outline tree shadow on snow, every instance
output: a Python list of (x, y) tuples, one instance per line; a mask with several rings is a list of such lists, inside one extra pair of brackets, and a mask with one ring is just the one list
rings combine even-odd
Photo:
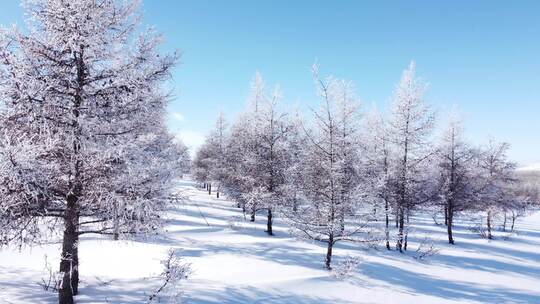
[(411, 272), (394, 266), (371, 262), (362, 264), (361, 272), (365, 275), (371, 278), (399, 288), (403, 288), (405, 292), (412, 294), (420, 294), (433, 296), (451, 300), (461, 300), (488, 303), (540, 303), (540, 295), (526, 294), (521, 291), (502, 288), (489, 288), (478, 285), (455, 282), (432, 277), (421, 273)]
[(221, 288), (215, 289), (199, 290), (195, 293), (189, 293), (185, 296), (188, 298), (187, 303), (208, 304), (222, 304), (245, 303), (285, 304), (333, 304), (337, 303), (344, 304), (360, 303), (357, 301), (345, 301), (341, 298), (339, 299), (315, 297), (303, 294), (294, 294), (288, 293), (275, 289), (267, 289), (263, 290), (259, 288), (250, 286), (251, 287), (233, 288), (229, 287), (222, 289)]

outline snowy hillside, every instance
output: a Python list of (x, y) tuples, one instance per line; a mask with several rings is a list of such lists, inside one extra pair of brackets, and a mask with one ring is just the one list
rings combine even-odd
[[(361, 248), (357, 245), (343, 243), (335, 246), (336, 265), (347, 256), (361, 256), (361, 262), (350, 278), (339, 280), (323, 268), (325, 245), (297, 240), (290, 237), (286, 228), (277, 220), (275, 230), (276, 236), (270, 237), (264, 233), (265, 224), (263, 216), (255, 224), (245, 221), (240, 210), (234, 207), (234, 203), (223, 198), (217, 199), (198, 188), (190, 181), (180, 181), (179, 188), (190, 199), (179, 204), (169, 213), (170, 223), (165, 234), (155, 240), (125, 241), (112, 241), (86, 237), (81, 241), (81, 293), (77, 298), (77, 303), (145, 303), (149, 293), (159, 285), (156, 276), (161, 270), (160, 262), (170, 247), (181, 249), (181, 253), (191, 264), (193, 273), (185, 284), (184, 301), (190, 303), (406, 303), (540, 303), (540, 213), (521, 220), (517, 224), (517, 234), (505, 240), (502, 233), (493, 241), (483, 239), (466, 229), (467, 223), (456, 223), (456, 246), (447, 245), (444, 227), (435, 225), (431, 219), (416, 218), (412, 221), (414, 230), (409, 251), (405, 254), (379, 249)], [(44, 290), (36, 283), (49, 276), (44, 267), (44, 255), (55, 270), (58, 263), (59, 242), (19, 251), (15, 248), (0, 250), (0, 303), (57, 303), (56, 293)], [(439, 253), (423, 261), (413, 258), (419, 242), (427, 232), (434, 237)]]

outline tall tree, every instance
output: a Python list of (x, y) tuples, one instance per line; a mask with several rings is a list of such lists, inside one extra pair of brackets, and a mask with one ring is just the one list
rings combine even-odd
[(285, 207), (288, 207), (289, 211), (296, 213), (299, 205), (305, 200), (302, 189), (303, 175), (304, 175), (302, 163), (306, 157), (306, 150), (304, 149), (308, 142), (304, 130), (304, 123), (298, 111), (296, 111), (290, 125), (290, 130), (287, 139), (286, 149), (287, 153), (286, 158), (285, 183), (283, 190)]
[(513, 199), (514, 194), (512, 186), (516, 181), (514, 174), (516, 165), (508, 160), (507, 156), (507, 152), (509, 148), (509, 144), (505, 143), (500, 143), (490, 140), (486, 146), (482, 150), (479, 165), (481, 177), (480, 184), (480, 204), (477, 206), (486, 211), (486, 215), (487, 237), (490, 239), (494, 238), (492, 234), (494, 215), (499, 211), (503, 210)]
[(429, 141), (434, 124), (434, 115), (422, 100), (427, 86), (415, 76), (415, 65), (413, 61), (403, 73), (395, 91), (389, 130), (392, 144), (395, 151), (393, 160), (392, 193), (398, 219), (398, 234), (396, 247), (401, 253), (407, 246), (407, 223), (412, 209), (417, 205), (427, 201), (429, 197), (426, 186), (429, 179), (426, 175), (429, 158), (432, 154)]
[(333, 247), (337, 242), (346, 240), (353, 241), (363, 227), (356, 215), (361, 195), (358, 188), (359, 174), (357, 165), (358, 159), (358, 101), (354, 93), (351, 83), (331, 77), (323, 79), (319, 77), (317, 65), (314, 70), (317, 92), (321, 100), (320, 110), (314, 112), (314, 126), (312, 130), (307, 130), (307, 142), (305, 156), (303, 163), (303, 191), (307, 199), (306, 203), (298, 206), (298, 212), (292, 214), (287, 218), (290, 222), (302, 236), (327, 243), (327, 250), (325, 258), (325, 265), (327, 269), (331, 268)]
[(24, 3), (29, 16), (27, 33), (13, 29), (3, 29), (0, 36), (0, 86), (2, 143), (0, 147), (0, 217), (5, 225), (0, 228), (4, 241), (30, 242), (39, 238), (43, 221), (53, 219), (47, 223), (63, 225), (63, 236), (60, 269), (63, 277), (59, 292), (59, 304), (73, 303), (73, 295), (78, 294), (78, 243), (80, 234), (97, 233), (116, 235), (151, 231), (159, 227), (160, 213), (168, 201), (172, 181), (179, 169), (181, 152), (165, 129), (163, 116), (168, 96), (162, 92), (162, 84), (176, 60), (176, 56), (161, 56), (156, 52), (161, 38), (150, 31), (144, 32), (135, 40), (137, 2), (74, 0), (29, 0)]
[(287, 167), (288, 154), (287, 147), (288, 142), (287, 138), (290, 128), (290, 124), (286, 115), (279, 111), (278, 107), (281, 97), (281, 93), (277, 87), (272, 94), (268, 94), (265, 89), (264, 82), (260, 74), (256, 73), (253, 81), (247, 109), (232, 126), (231, 134), (227, 148), (228, 159), (227, 160), (229, 177), (227, 183), (229, 189), (236, 193), (238, 198), (251, 214), (251, 220), (254, 221), (256, 212), (263, 209), (267, 210), (267, 233), (273, 236), (273, 223), (274, 209), (283, 202), (286, 182), (285, 174)]
[(365, 129), (363, 134), (364, 168), (366, 175), (370, 177), (367, 181), (371, 187), (370, 193), (377, 199), (382, 201), (384, 211), (385, 237), (385, 244), (387, 249), (390, 250), (390, 227), (389, 227), (391, 207), (390, 193), (391, 189), (389, 185), (390, 175), (391, 148), (389, 140), (388, 129), (387, 123), (379, 111), (375, 108), (367, 114), (365, 121)]
[(255, 221), (256, 212), (264, 208), (264, 181), (263, 177), (265, 170), (261, 167), (259, 163), (262, 157), (262, 140), (261, 136), (262, 128), (262, 106), (268, 102), (265, 90), (265, 84), (261, 74), (257, 72), (251, 83), (251, 89), (246, 109), (235, 121), (232, 125), (230, 139), (227, 146), (228, 186), (228, 192), (232, 192), (241, 203), (244, 209), (250, 212), (251, 221)]
[(212, 158), (212, 154), (211, 147), (206, 140), (197, 150), (194, 156), (193, 163), (192, 172), (193, 178), (197, 181), (206, 185), (210, 179), (211, 174), (210, 172), (212, 164), (211, 165)]
[(219, 199), (220, 190), (225, 179), (226, 178), (227, 170), (225, 162), (226, 154), (225, 147), (226, 149), (227, 135), (227, 125), (224, 114), (221, 111), (216, 120), (215, 127), (208, 135), (205, 140), (205, 141), (197, 151), (195, 157), (195, 166), (193, 172), (195, 179), (206, 184), (210, 195), (213, 182), (216, 187), (216, 195)]
[(472, 209), (477, 196), (477, 192), (474, 188), (477, 152), (469, 146), (463, 137), (463, 129), (462, 124), (456, 112), (452, 112), (450, 116), (448, 124), (441, 137), (437, 150), (436, 156), (439, 175), (439, 192), (438, 199), (444, 208), (445, 220), (447, 226), (448, 242), (454, 245), (453, 228), (454, 216), (459, 212)]
[(214, 154), (211, 173), (211, 180), (215, 182), (217, 186), (216, 191), (216, 197), (219, 198), (221, 189), (226, 176), (225, 153), (226, 155), (225, 149), (227, 138), (227, 124), (224, 113), (220, 112), (216, 120), (214, 129), (211, 133), (211, 138), (213, 138), (214, 148)]
[(257, 116), (259, 121), (259, 132), (257, 141), (259, 149), (258, 155), (258, 166), (259, 170), (258, 175), (261, 180), (260, 183), (267, 195), (264, 204), (267, 210), (267, 233), (273, 236), (273, 213), (275, 208), (281, 204), (283, 197), (284, 187), (286, 183), (285, 175), (287, 168), (288, 153), (287, 148), (290, 125), (286, 114), (278, 111), (278, 103), (281, 98), (281, 93), (277, 87), (272, 96), (261, 105)]

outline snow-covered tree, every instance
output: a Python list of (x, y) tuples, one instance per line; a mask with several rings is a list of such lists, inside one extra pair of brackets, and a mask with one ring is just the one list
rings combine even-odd
[(209, 146), (206, 140), (197, 150), (194, 156), (192, 170), (191, 172), (194, 179), (199, 182), (206, 184), (210, 179), (210, 175), (212, 157), (212, 153), (210, 145)]
[(366, 180), (371, 188), (371, 195), (381, 202), (383, 206), (385, 218), (384, 217), (385, 227), (385, 244), (387, 249), (390, 250), (390, 227), (389, 227), (391, 207), (390, 193), (391, 189), (389, 186), (390, 174), (391, 146), (389, 141), (388, 128), (387, 123), (381, 113), (374, 107), (366, 116), (364, 130), (362, 139), (363, 143), (364, 159), (364, 168), (366, 175), (370, 177)]
[(211, 136), (213, 143), (214, 150), (213, 154), (214, 154), (210, 176), (211, 181), (215, 182), (216, 186), (216, 197), (219, 198), (220, 192), (223, 182), (226, 178), (227, 170), (225, 162), (225, 150), (227, 138), (227, 124), (224, 113), (220, 112), (216, 121), (214, 130), (211, 132)]
[(80, 234), (91, 233), (118, 235), (155, 231), (160, 226), (160, 213), (168, 203), (173, 179), (181, 170), (184, 152), (182, 147), (174, 144), (173, 139), (166, 131), (163, 117), (168, 97), (162, 90), (162, 84), (176, 60), (176, 56), (162, 56), (156, 51), (161, 39), (151, 31), (144, 31), (134, 39), (137, 22), (138, 1), (44, 0), (28, 0), (24, 3), (29, 16), (27, 32), (15, 28), (2, 30), (0, 34), (0, 95), (1, 107), (0, 136), (0, 220), (2, 224), (0, 231), (3, 243), (10, 242), (30, 243), (44, 236), (42, 228), (59, 227), (63, 229), (60, 269), (63, 277), (59, 292), (59, 303), (73, 303), (73, 296), (78, 293), (78, 242)]
[(211, 194), (213, 183), (216, 187), (216, 196), (219, 198), (221, 187), (226, 177), (227, 171), (225, 162), (226, 154), (225, 147), (226, 149), (227, 135), (227, 124), (225, 118), (224, 113), (220, 112), (216, 121), (215, 127), (206, 138), (205, 141), (197, 151), (195, 156), (193, 172), (194, 178), (198, 181), (206, 184), (209, 194)]
[(514, 173), (516, 165), (508, 160), (507, 153), (510, 146), (506, 143), (499, 143), (489, 139), (488, 143), (481, 151), (481, 156), (479, 157), (480, 183), (479, 189), (480, 193), (480, 202), (478, 206), (481, 210), (486, 212), (487, 237), (492, 240), (493, 218), (497, 212), (504, 211), (510, 203), (514, 201), (515, 195), (513, 185), (516, 181)]
[[(290, 124), (286, 115), (278, 110), (278, 106), (282, 94), (277, 87), (272, 94), (267, 94), (261, 74), (257, 73), (252, 83), (252, 87), (247, 109), (234, 124), (230, 140), (230, 150), (242, 150), (242, 157), (230, 165), (236, 168), (229, 171), (241, 176), (232, 177), (236, 183), (242, 184), (241, 188), (242, 198), (251, 214), (251, 220), (254, 220), (256, 211), (264, 209), (267, 211), (267, 234), (273, 235), (272, 227), (274, 210), (282, 201), (284, 196), (283, 191), (286, 184), (285, 173), (287, 166), (287, 136), (290, 129)], [(240, 186), (234, 184), (234, 189)]]
[(459, 212), (472, 209), (477, 198), (477, 192), (474, 188), (476, 173), (476, 168), (475, 163), (477, 159), (477, 151), (470, 147), (463, 137), (463, 129), (462, 124), (457, 114), (454, 111), (449, 117), (449, 121), (441, 137), (437, 148), (436, 159), (436, 163), (438, 167), (439, 183), (438, 187), (439, 193), (437, 200), (443, 207), (447, 229), (449, 243), (454, 245), (453, 230), (453, 226), (454, 216)]
[(397, 214), (398, 232), (396, 247), (400, 252), (407, 248), (407, 224), (410, 213), (417, 205), (427, 202), (430, 198), (428, 183), (430, 179), (427, 174), (429, 170), (429, 160), (433, 152), (430, 146), (430, 137), (434, 124), (434, 115), (424, 102), (423, 97), (427, 86), (415, 76), (415, 64), (411, 63), (409, 67), (404, 72), (395, 90), (389, 127), (390, 140), (395, 151), (392, 162), (392, 196)]
[(503, 230), (507, 229), (506, 228), (507, 213), (509, 213), (511, 223), (510, 224), (510, 231), (514, 231), (515, 222), (517, 218), (527, 214), (527, 213), (537, 209), (540, 205), (540, 171), (520, 171), (516, 173), (516, 182), (513, 186), (514, 199), (508, 204), (504, 211), (505, 212), (504, 217)]
[(286, 114), (279, 111), (278, 107), (281, 96), (279, 89), (276, 89), (272, 95), (260, 108), (258, 113), (259, 125), (258, 144), (259, 150), (257, 154), (258, 164), (258, 178), (260, 178), (260, 184), (267, 193), (267, 197), (264, 201), (264, 205), (267, 210), (267, 233), (272, 236), (273, 210), (281, 204), (284, 196), (284, 188), (286, 181), (285, 175), (288, 168), (288, 137), (290, 130), (290, 124)]
[(321, 99), (320, 109), (314, 112), (314, 127), (308, 131), (303, 164), (303, 191), (307, 199), (306, 203), (298, 206), (298, 211), (288, 216), (289, 222), (302, 236), (327, 243), (327, 252), (325, 258), (325, 266), (330, 269), (331, 265), (333, 245), (337, 242), (346, 240), (353, 241), (359, 235), (365, 223), (357, 215), (359, 209), (359, 203), (363, 194), (359, 187), (359, 174), (357, 165), (359, 159), (358, 138), (359, 124), (358, 109), (358, 101), (350, 82), (344, 81), (331, 77), (323, 79), (318, 76), (318, 67), (314, 65), (314, 71), (317, 93)]
[[(225, 143), (224, 167), (226, 171), (225, 179), (222, 183), (223, 191), (232, 199), (238, 203), (238, 207), (242, 208), (244, 214), (248, 212), (244, 193), (249, 192), (253, 184), (249, 176), (244, 175), (249, 169), (246, 159), (250, 159), (247, 155), (253, 152), (249, 146), (251, 135), (251, 131), (248, 126), (247, 120), (250, 118), (243, 112), (232, 124), (229, 131), (229, 135), (228, 139)], [(253, 222), (255, 219), (255, 210), (251, 214)]]
[(287, 162), (286, 160), (287, 166), (285, 174), (286, 181), (282, 191), (284, 196), (284, 203), (285, 205), (284, 212), (296, 212), (299, 205), (303, 203), (305, 199), (302, 191), (303, 185), (303, 178), (304, 174), (303, 169), (303, 162), (306, 157), (304, 149), (307, 143), (307, 139), (305, 135), (304, 127), (304, 123), (298, 111), (296, 111), (290, 125), (290, 130), (287, 139)]

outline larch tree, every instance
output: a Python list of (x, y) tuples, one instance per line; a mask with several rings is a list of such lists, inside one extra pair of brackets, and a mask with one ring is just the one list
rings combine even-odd
[[(242, 208), (244, 215), (248, 212), (247, 207), (247, 202), (243, 193), (249, 192), (253, 184), (248, 176), (243, 174), (248, 168), (246, 163), (247, 155), (253, 152), (249, 146), (250, 131), (245, 121), (249, 119), (245, 113), (242, 113), (239, 118), (232, 123), (229, 132), (228, 140), (225, 141), (223, 164), (226, 173), (222, 185), (222, 191), (227, 193), (228, 197), (236, 201), (239, 208)], [(254, 221), (255, 214), (254, 211), (251, 215)]]
[(303, 171), (303, 162), (306, 156), (304, 147), (305, 148), (307, 141), (304, 130), (304, 123), (298, 111), (296, 111), (292, 120), (291, 120), (289, 133), (287, 137), (286, 149), (287, 153), (286, 158), (287, 167), (284, 174), (286, 179), (283, 187), (284, 203), (284, 207), (283, 212), (291, 212), (296, 213), (298, 207), (304, 200), (302, 188), (303, 188), (302, 184), (304, 172)]
[(288, 155), (287, 147), (288, 143), (287, 137), (290, 130), (290, 124), (286, 115), (279, 111), (278, 107), (281, 97), (281, 93), (277, 87), (272, 94), (267, 94), (261, 74), (257, 72), (251, 86), (251, 91), (246, 111), (235, 121), (231, 129), (226, 151), (227, 157), (225, 166), (228, 176), (226, 184), (228, 193), (232, 192), (240, 202), (242, 206), (251, 213), (251, 222), (255, 220), (256, 211), (267, 210), (267, 233), (273, 236), (273, 220), (275, 208), (281, 204), (285, 195), (286, 185), (286, 174)]
[(429, 141), (434, 125), (434, 115), (422, 100), (427, 86), (415, 76), (415, 64), (411, 63), (409, 67), (405, 70), (395, 90), (389, 125), (389, 131), (390, 141), (393, 146), (394, 153), (392, 163), (392, 194), (397, 216), (398, 232), (396, 247), (401, 253), (407, 246), (407, 229), (409, 216), (414, 207), (431, 199), (426, 187), (429, 177), (425, 174), (429, 165), (429, 160), (433, 153)]
[(152, 232), (159, 228), (161, 221), (160, 215), (170, 200), (172, 180), (180, 171), (185, 153), (182, 147), (176, 145), (164, 126), (164, 114), (168, 96), (162, 86), (176, 60), (176, 55), (161, 56), (157, 51), (161, 38), (152, 31), (145, 31), (134, 38), (138, 22), (138, 1), (44, 0), (29, 0), (24, 2), (28, 15), (28, 31), (20, 31), (15, 28), (3, 29), (0, 34), (0, 94), (1, 108), (0, 181), (0, 221), (4, 224), (0, 229), (2, 243), (31, 243), (45, 236), (44, 228), (57, 227), (63, 230), (60, 270), (63, 277), (59, 290), (59, 304), (73, 303), (73, 296), (78, 294), (79, 272), (78, 236), (87, 233), (118, 235)]
[(256, 157), (258, 142), (255, 140), (258, 129), (256, 115), (259, 105), (262, 101), (262, 92), (264, 88), (264, 84), (261, 76), (258, 72), (251, 84), (251, 94), (248, 100), (247, 109), (241, 113), (232, 123), (229, 130), (229, 135), (224, 143), (223, 167), (225, 172), (224, 179), (222, 183), (223, 189), (231, 199), (238, 201), (238, 207), (241, 207), (245, 213), (250, 213), (250, 220), (255, 222), (255, 216), (259, 207), (256, 199), (252, 199), (252, 195), (248, 195), (258, 187), (256, 181), (253, 177), (256, 170)]
[(514, 195), (512, 200), (505, 209), (505, 221), (503, 225), (503, 230), (506, 230), (506, 212), (510, 212), (510, 231), (514, 231), (515, 223), (517, 218), (526, 214), (532, 210), (536, 210), (540, 204), (540, 172), (536, 171), (525, 171), (521, 170), (516, 173), (516, 183), (512, 186)]
[(318, 96), (322, 99), (320, 109), (314, 112), (314, 126), (306, 133), (307, 139), (305, 157), (303, 164), (303, 191), (307, 202), (298, 206), (297, 212), (289, 215), (287, 219), (301, 236), (326, 243), (328, 248), (325, 257), (325, 265), (327, 269), (331, 269), (331, 265), (333, 246), (340, 241), (356, 241), (355, 237), (361, 233), (364, 226), (356, 215), (361, 195), (358, 185), (359, 178), (358, 167), (358, 100), (355, 94), (351, 83), (331, 77), (321, 79), (318, 74), (318, 67), (314, 65), (314, 72)]
[(486, 212), (486, 219), (487, 235), (488, 239), (492, 239), (493, 221), (497, 212), (502, 211), (514, 200), (514, 194), (513, 184), (517, 181), (514, 172), (516, 165), (508, 160), (507, 153), (510, 146), (506, 142), (499, 143), (489, 139), (488, 144), (481, 150), (481, 154), (479, 158), (480, 180), (480, 184), (479, 188), (480, 194), (480, 202), (477, 206)]
[[(252, 113), (253, 117), (253, 136), (251, 145), (254, 149), (254, 153), (250, 154), (252, 156), (251, 163), (256, 165), (251, 171), (252, 177), (257, 186), (255, 191), (256, 195), (251, 197), (253, 202), (257, 201), (258, 206), (267, 210), (267, 233), (273, 236), (273, 217), (274, 210), (282, 202), (284, 187), (286, 183), (285, 174), (287, 167), (287, 136), (289, 135), (290, 125), (286, 114), (279, 111), (278, 106), (282, 97), (281, 92), (277, 86), (271, 94), (266, 93), (262, 87), (255, 86), (253, 92), (252, 106), (254, 110)], [(257, 83), (257, 79), (261, 79), (259, 73), (254, 82)]]
[(250, 212), (250, 221), (255, 221), (256, 213), (260, 210), (264, 209), (264, 202), (267, 194), (264, 188), (264, 182), (263, 177), (265, 170), (260, 166), (259, 162), (262, 156), (262, 140), (261, 136), (262, 128), (262, 106), (268, 102), (264, 80), (259, 72), (257, 72), (251, 83), (251, 87), (250, 94), (245, 111), (235, 120), (231, 128), (230, 140), (228, 146), (229, 184), (229, 190), (236, 194), (244, 210)]
[(209, 194), (211, 194), (212, 188), (212, 184), (216, 185), (216, 196), (219, 198), (221, 188), (226, 177), (227, 171), (225, 162), (226, 156), (226, 151), (225, 151), (227, 139), (227, 124), (225, 118), (224, 113), (220, 112), (216, 121), (214, 129), (209, 133), (204, 142), (197, 151), (195, 157), (195, 166), (193, 172), (194, 178), (200, 182), (205, 183)]
[(441, 136), (437, 149), (435, 162), (438, 167), (438, 195), (437, 200), (443, 207), (447, 228), (448, 242), (454, 245), (453, 230), (454, 217), (459, 212), (472, 209), (477, 198), (477, 192), (474, 188), (477, 156), (477, 151), (468, 145), (463, 136), (463, 126), (456, 112), (452, 112), (449, 116), (449, 121)]
[(211, 148), (208, 144), (206, 139), (205, 141), (197, 150), (194, 156), (193, 161), (193, 166), (191, 172), (194, 179), (199, 182), (204, 184), (207, 188), (206, 184), (210, 179), (210, 175), (212, 155)]
[(283, 200), (286, 181), (285, 175), (288, 167), (288, 137), (290, 130), (290, 124), (286, 114), (279, 111), (278, 107), (281, 97), (281, 93), (277, 87), (270, 98), (266, 99), (266, 102), (261, 105), (257, 116), (259, 120), (259, 131), (257, 140), (259, 149), (257, 154), (258, 158), (258, 178), (265, 194), (264, 205), (267, 210), (267, 233), (273, 236), (273, 215), (275, 208), (279, 206)]
[(210, 173), (210, 177), (211, 181), (215, 182), (216, 186), (216, 197), (219, 198), (223, 183), (226, 177), (227, 171), (225, 163), (225, 159), (226, 153), (225, 149), (227, 140), (227, 124), (224, 113), (220, 112), (216, 120), (214, 129), (209, 136), (212, 138), (213, 146), (213, 152), (212, 167)]
[(389, 140), (387, 123), (380, 112), (374, 107), (366, 116), (363, 135), (364, 167), (366, 174), (370, 177), (368, 180), (372, 189), (371, 193), (374, 197), (382, 202), (384, 211), (384, 222), (385, 246), (390, 251), (390, 218), (391, 206), (389, 180), (390, 180), (390, 166), (391, 148)]

